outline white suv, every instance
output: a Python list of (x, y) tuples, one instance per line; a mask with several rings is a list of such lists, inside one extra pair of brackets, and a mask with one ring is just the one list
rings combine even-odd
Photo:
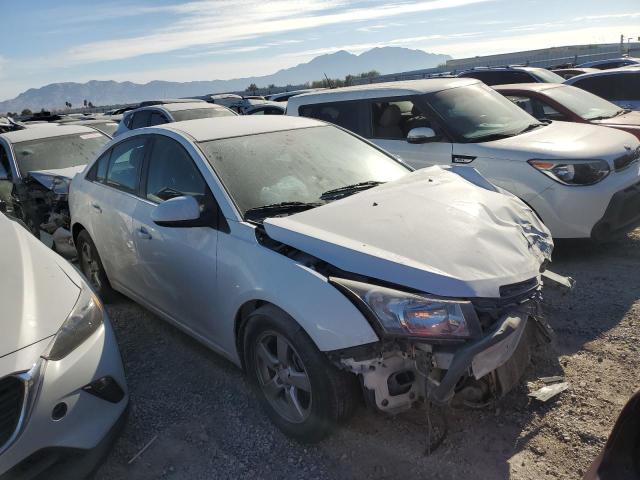
[(288, 104), (287, 115), (312, 117), (334, 123), (358, 134), (401, 158), (415, 168), (439, 164), (463, 164), (473, 166), (491, 182), (513, 193), (533, 208), (556, 238), (591, 238), (602, 240), (629, 230), (640, 221), (640, 178), (638, 168), (640, 142), (631, 134), (598, 126), (553, 121), (542, 123), (478, 80), (458, 78), (448, 78), (374, 84), (330, 90), (291, 97)]

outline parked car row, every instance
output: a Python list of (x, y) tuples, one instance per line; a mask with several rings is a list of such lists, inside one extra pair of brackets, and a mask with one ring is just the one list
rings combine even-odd
[[(610, 239), (640, 224), (640, 141), (623, 127), (606, 128), (599, 123), (632, 114), (575, 87), (548, 82), (491, 88), (475, 78), (438, 78), (299, 93), (289, 98), (285, 115), (266, 119), (267, 111), (241, 116), (218, 102), (154, 101), (125, 112), (113, 139), (88, 125), (7, 125), (0, 135), (0, 206), (16, 222), (0, 217), (0, 241), (8, 257), (0, 261), (16, 279), (9, 318), (18, 318), (0, 344), (0, 403), (12, 406), (0, 412), (0, 470), (19, 478), (24, 469), (43, 464), (28, 459), (62, 448), (89, 454), (107, 447), (122, 420), (129, 399), (121, 364), (101, 300), (110, 301), (117, 292), (128, 296), (245, 370), (268, 416), (285, 434), (303, 441), (318, 441), (350, 415), (360, 397), (380, 412), (396, 413), (425, 402), (445, 405), (456, 399), (476, 405), (507, 393), (518, 383), (534, 349), (552, 335), (539, 309), (542, 285), (559, 277), (548, 271), (554, 238)], [(18, 224), (39, 236), (48, 231), (58, 252), (76, 256), (84, 279)], [(545, 95), (556, 100), (548, 104), (565, 119), (535, 103)]]

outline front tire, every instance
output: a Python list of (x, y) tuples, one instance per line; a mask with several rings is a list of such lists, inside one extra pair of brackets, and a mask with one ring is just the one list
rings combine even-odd
[(97, 295), (106, 303), (113, 301), (115, 293), (110, 284), (95, 245), (89, 234), (86, 230), (82, 230), (78, 235), (76, 242), (77, 253), (81, 271)]
[(273, 306), (263, 306), (251, 314), (248, 320), (244, 341), (245, 366), (263, 408), (274, 424), (288, 436), (303, 442), (317, 442), (329, 434), (336, 423), (349, 417), (357, 406), (357, 382), (355, 376), (337, 369), (315, 345), (302, 328), (290, 316)]

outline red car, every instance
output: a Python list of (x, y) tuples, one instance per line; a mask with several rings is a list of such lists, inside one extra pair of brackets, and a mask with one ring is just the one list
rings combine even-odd
[(640, 139), (640, 111), (632, 111), (624, 109), (604, 99), (582, 89), (568, 85), (549, 83), (528, 83), (492, 86), (492, 87), (539, 120), (554, 120), (583, 123), (590, 123), (620, 129), (631, 133)]

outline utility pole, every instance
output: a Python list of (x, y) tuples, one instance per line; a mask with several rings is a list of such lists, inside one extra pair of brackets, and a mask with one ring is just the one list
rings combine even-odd
[(620, 37), (620, 55), (622, 56), (624, 53), (624, 34), (621, 34)]

